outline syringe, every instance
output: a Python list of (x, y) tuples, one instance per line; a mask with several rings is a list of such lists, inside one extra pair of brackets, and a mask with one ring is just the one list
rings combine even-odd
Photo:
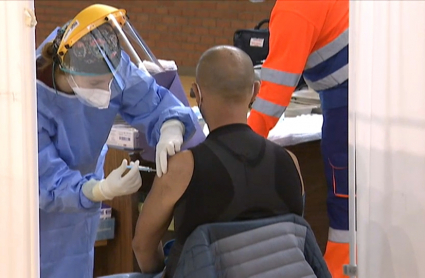
[[(148, 172), (156, 172), (156, 169), (150, 167), (144, 166), (138, 166), (139, 171)], [(130, 169), (134, 166), (130, 165), (129, 165), (128, 164), (127, 169)]]

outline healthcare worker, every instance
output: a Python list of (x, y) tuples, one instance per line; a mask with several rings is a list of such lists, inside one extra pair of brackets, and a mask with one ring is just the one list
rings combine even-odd
[(135, 162), (132, 169), (126, 173), (127, 160), (105, 178), (103, 169), (107, 148), (105, 144), (117, 113), (131, 125), (147, 135), (147, 141), (152, 146), (156, 145), (157, 161), (157, 171), (161, 174), (167, 171), (167, 156), (179, 151), (183, 142), (189, 139), (195, 132), (196, 117), (190, 108), (184, 106), (166, 89), (157, 85), (154, 79), (144, 68), (142, 61), (153, 56), (129, 22), (125, 11), (103, 5), (92, 5), (83, 10), (72, 20), (58, 31), (56, 38), (43, 46), (42, 56), (37, 60), (37, 84), (39, 167), (41, 278), (86, 278), (93, 276), (93, 266), (94, 244), (100, 216), (100, 202), (136, 192), (142, 183), (137, 167), (140, 162)]
[(261, 75), (262, 85), (248, 120), (249, 125), (258, 133), (267, 137), (269, 132), (275, 125), (289, 104), (294, 89), (302, 74), (308, 86), (319, 93), (323, 115), (322, 139), (321, 144), (328, 187), (328, 196), (327, 201), (330, 224), (325, 259), (333, 278), (343, 277), (343, 265), (349, 263), (348, 206), (348, 40), (349, 6), (348, 0), (312, 1), (299, 1), (277, 0), (271, 14), (269, 27), (270, 33), (269, 54), (262, 67)]

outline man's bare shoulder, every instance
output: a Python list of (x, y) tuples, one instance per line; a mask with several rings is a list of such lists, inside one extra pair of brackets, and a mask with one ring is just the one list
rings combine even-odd
[(168, 162), (167, 173), (160, 178), (156, 177), (155, 182), (156, 184), (166, 190), (165, 195), (170, 195), (176, 199), (180, 198), (186, 189), (192, 177), (193, 173), (194, 165), (194, 161), (193, 156), (191, 151), (185, 150), (187, 151), (182, 151), (169, 158)]
[(192, 176), (194, 165), (194, 160), (192, 152), (188, 150), (185, 150), (180, 152), (169, 158), (168, 163), (168, 170), (166, 175), (172, 176), (176, 177), (181, 175), (183, 176), (189, 174)]

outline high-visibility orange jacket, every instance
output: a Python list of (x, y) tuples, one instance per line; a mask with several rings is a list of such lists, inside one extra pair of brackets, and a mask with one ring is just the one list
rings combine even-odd
[(275, 125), (289, 104), (293, 92), (302, 74), (307, 84), (320, 94), (323, 109), (340, 107), (348, 104), (348, 42), (349, 4), (348, 0), (339, 0), (325, 1), (319, 0), (299, 1), (277, 0), (271, 14), (269, 28), (270, 32), (269, 53), (267, 58), (262, 67), (261, 76), (262, 81), (261, 88), (249, 117), (248, 122), (252, 129), (266, 138), (269, 132)]

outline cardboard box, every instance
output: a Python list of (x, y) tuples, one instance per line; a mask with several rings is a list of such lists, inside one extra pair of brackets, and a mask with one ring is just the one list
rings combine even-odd
[(142, 142), (143, 135), (136, 129), (126, 124), (114, 124), (111, 130), (107, 140), (107, 145), (111, 147), (115, 147), (127, 149), (142, 149)]
[(114, 237), (115, 223), (115, 219), (113, 218), (107, 218), (105, 219), (100, 219), (100, 220), (96, 237), (96, 241), (106, 240), (113, 239)]

